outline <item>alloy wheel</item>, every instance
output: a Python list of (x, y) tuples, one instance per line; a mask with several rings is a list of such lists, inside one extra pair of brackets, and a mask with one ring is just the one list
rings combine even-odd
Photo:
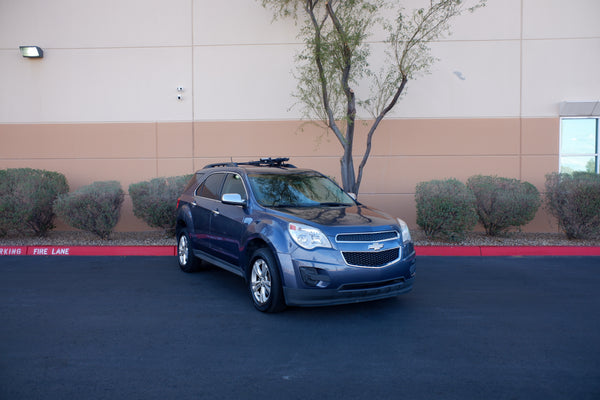
[(272, 284), (270, 271), (266, 261), (260, 258), (255, 260), (252, 268), (251, 277), (251, 289), (253, 297), (258, 304), (265, 304), (269, 299), (271, 292), (271, 286)]
[(186, 235), (182, 234), (179, 239), (178, 252), (179, 261), (180, 265), (184, 266), (188, 264), (189, 258), (189, 243)]

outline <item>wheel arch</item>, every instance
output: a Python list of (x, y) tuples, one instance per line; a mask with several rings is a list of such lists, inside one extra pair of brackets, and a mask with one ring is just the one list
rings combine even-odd
[(272, 254), (281, 277), (282, 272), (277, 250), (275, 248), (271, 243), (260, 237), (255, 237), (248, 241), (245, 246), (245, 250), (243, 256), (243, 263), (244, 277), (247, 281), (250, 268), (251, 259), (256, 250), (260, 248), (265, 248), (269, 250)]
[(177, 213), (175, 231), (176, 229), (176, 236), (178, 237), (181, 230), (185, 228), (193, 230), (193, 225), (192, 220), (191, 211), (187, 205), (182, 205), (184, 206), (180, 207)]

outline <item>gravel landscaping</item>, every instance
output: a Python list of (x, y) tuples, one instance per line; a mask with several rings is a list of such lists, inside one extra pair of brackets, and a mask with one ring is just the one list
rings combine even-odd
[[(161, 231), (131, 232), (114, 232), (109, 240), (102, 240), (90, 233), (82, 231), (53, 231), (46, 237), (33, 237), (11, 236), (0, 238), (0, 246), (140, 246), (176, 246), (176, 241), (174, 237), (168, 237)], [(412, 235), (417, 246), (600, 246), (600, 239), (592, 240), (569, 240), (561, 233), (537, 233), (511, 232), (502, 237), (488, 237), (482, 232), (470, 232), (463, 241), (457, 243), (427, 239), (421, 230), (413, 230)]]
[(85, 231), (52, 231), (45, 237), (38, 237), (8, 236), (0, 239), (0, 246), (104, 246), (175, 246), (176, 242), (175, 238), (166, 236), (164, 232), (160, 231), (132, 232), (113, 232), (109, 240), (102, 240), (97, 236)]

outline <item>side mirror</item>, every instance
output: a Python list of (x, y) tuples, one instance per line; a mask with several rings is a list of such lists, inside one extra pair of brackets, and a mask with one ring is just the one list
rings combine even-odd
[(222, 203), (226, 204), (235, 205), (245, 206), (246, 204), (246, 200), (242, 199), (241, 195), (237, 193), (226, 193), (228, 194), (223, 194), (221, 199)]

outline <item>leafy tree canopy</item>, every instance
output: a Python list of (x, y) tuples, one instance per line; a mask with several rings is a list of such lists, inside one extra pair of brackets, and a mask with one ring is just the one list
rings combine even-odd
[[(297, 90), (294, 94), (302, 108), (304, 118), (321, 124), (333, 132), (343, 149), (341, 164), (342, 185), (346, 191), (358, 193), (363, 171), (370, 154), (373, 135), (383, 118), (393, 109), (404, 92), (408, 81), (428, 72), (429, 68), (436, 60), (432, 55), (429, 44), (448, 33), (451, 19), (467, 11), (472, 11), (485, 5), (486, 0), (423, 0), (423, 7), (407, 12), (396, 0), (260, 0), (263, 6), (272, 10), (275, 19), (293, 19), (300, 29), (299, 37), (306, 46), (297, 56), (296, 65)], [(361, 117), (371, 120), (367, 136), (366, 150), (356, 172), (353, 163), (353, 147), (356, 120), (360, 118), (357, 110), (363, 110), (366, 115)], [(376, 71), (371, 64), (371, 46), (369, 42), (375, 31), (384, 32), (386, 49), (384, 61)], [(368, 87), (368, 93), (362, 94), (364, 85)], [(356, 92), (360, 84), (361, 92), (359, 99)]]

